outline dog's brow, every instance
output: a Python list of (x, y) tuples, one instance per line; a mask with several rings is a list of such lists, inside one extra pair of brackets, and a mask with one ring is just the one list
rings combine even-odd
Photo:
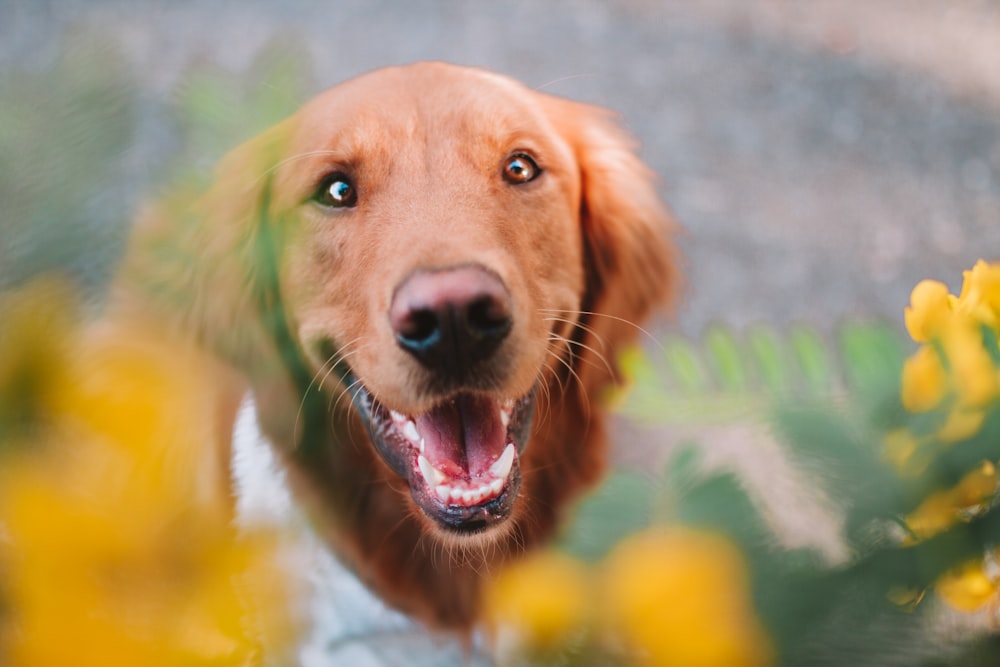
[(269, 176), (285, 165), (295, 161), (307, 158), (326, 155), (331, 156), (336, 156), (341, 153), (331, 150), (318, 150), (316, 151), (310, 151), (296, 154), (279, 161), (264, 172), (256, 179), (255, 184), (260, 182), (260, 180)]

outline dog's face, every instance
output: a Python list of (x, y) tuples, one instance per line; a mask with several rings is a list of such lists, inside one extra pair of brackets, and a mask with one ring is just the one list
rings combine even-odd
[[(244, 202), (213, 204), (238, 227), (257, 217), (242, 210), (260, 204), (281, 243), (277, 258), (281, 300), (292, 333), (316, 383), (325, 388), (338, 408), (352, 401), (382, 462), (409, 485), (410, 495), (433, 530), (455, 539), (498, 532), (516, 514), (525, 457), (534, 456), (536, 468), (572, 467), (573, 446), (549, 462), (545, 452), (531, 452), (536, 400), (551, 414), (566, 399), (597, 404), (598, 392), (612, 380), (615, 346), (635, 336), (635, 323), (671, 290), (673, 261), (666, 239), (668, 219), (646, 171), (605, 111), (534, 92), (508, 79), (477, 70), (437, 63), (377, 71), (336, 87), (313, 100), (295, 116), (229, 156), (222, 164), (219, 192), (247, 191)], [(223, 313), (205, 313), (223, 329)], [(581, 441), (579, 456), (594, 459)], [(562, 397), (575, 382), (579, 391)]]
[(520, 485), (519, 457), (527, 445), (538, 386), (556, 358), (566, 353), (563, 341), (580, 309), (585, 287), (583, 242), (579, 229), (580, 171), (572, 152), (534, 96), (500, 78), (464, 69), (443, 78), (435, 67), (389, 71), (350, 82), (315, 100), (302, 111), (273, 183), (295, 213), (285, 218), (299, 227), (284, 258), (286, 296), (301, 342), (317, 373), (332, 385), (343, 381), (367, 425), (375, 448), (394, 472), (408, 480), (413, 500), (438, 527), (453, 533), (477, 532), (502, 523), (510, 514)]

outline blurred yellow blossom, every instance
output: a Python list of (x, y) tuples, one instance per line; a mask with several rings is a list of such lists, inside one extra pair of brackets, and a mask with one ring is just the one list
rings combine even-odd
[(488, 591), (487, 606), (495, 634), (515, 629), (521, 658), (527, 655), (544, 656), (558, 645), (581, 640), (590, 665), (598, 654), (608, 664), (692, 667), (735, 667), (773, 664), (774, 658), (770, 641), (756, 616), (750, 597), (748, 569), (739, 550), (722, 535), (680, 527), (655, 527), (625, 538), (602, 562), (589, 566), (558, 553), (544, 552), (507, 569), (496, 578)]
[(486, 616), (495, 624), (516, 635), (512, 639), (520, 644), (526, 644), (544, 649), (557, 647), (585, 628), (590, 615), (591, 596), (589, 574), (583, 564), (565, 555), (551, 551), (541, 551), (517, 562), (499, 574), (489, 590), (486, 605)]
[(976, 434), (981, 428), (985, 418), (985, 413), (981, 410), (968, 408), (964, 406), (955, 406), (948, 414), (944, 423), (936, 433), (937, 438), (946, 443), (955, 443), (969, 438)]
[(965, 474), (958, 484), (949, 489), (938, 491), (925, 498), (916, 509), (905, 517), (904, 522), (911, 535), (905, 542), (910, 544), (934, 536), (961, 521), (964, 515), (990, 501), (996, 490), (998, 480), (996, 466), (988, 461), (984, 461), (977, 467)]
[[(28, 667), (172, 665), (249, 665), (258, 660), (263, 636), (278, 642), (285, 631), (281, 580), (270, 535), (238, 536), (232, 528), (213, 451), (214, 406), (201, 359), (192, 351), (141, 325), (122, 329), (92, 329), (83, 334), (70, 330), (68, 321), (40, 320), (39, 309), (71, 310), (70, 304), (50, 291), (44, 299), (33, 298), (5, 310), (1, 368), (10, 364), (7, 354), (59, 360), (58, 365), (35, 364), (29, 372), (40, 399), (18, 418), (38, 420), (30, 441), (7, 453), (0, 470), (0, 522), (5, 538), (0, 548), (4, 618), (0, 628), (0, 657), (5, 665)], [(0, 397), (17, 391), (10, 374), (0, 375)]]
[(905, 362), (902, 373), (902, 401), (904, 406), (913, 413), (927, 412), (937, 406), (945, 396), (947, 389), (947, 375), (935, 348), (925, 345)]
[(38, 281), (21, 290), (13, 291), (0, 295), (0, 388), (4, 389), (0, 397), (0, 438), (9, 440), (25, 435), (25, 429), (33, 430), (43, 416), (60, 412), (65, 394), (64, 388), (71, 384), (67, 370), (71, 359), (68, 333), (71, 323), (71, 310), (66, 307), (70, 297), (69, 288), (60, 281), (50, 279)]
[(948, 491), (936, 491), (922, 501), (918, 507), (904, 518), (904, 522), (911, 536), (904, 543), (911, 544), (935, 535), (952, 526), (958, 521), (958, 511), (952, 493)]
[[(886, 437), (885, 456), (902, 471), (913, 467), (918, 451), (928, 463), (935, 449), (964, 441), (976, 435), (983, 426), (987, 413), (1000, 397), (1000, 351), (997, 347), (1000, 321), (1000, 266), (980, 260), (971, 270), (964, 272), (963, 288), (957, 297), (949, 294), (945, 286), (935, 281), (923, 281), (914, 288), (910, 305), (905, 311), (906, 326), (914, 340), (922, 345), (905, 363), (902, 375), (901, 402), (910, 411), (918, 414), (937, 409), (944, 419), (936, 430), (919, 438), (901, 429)], [(904, 543), (911, 544), (931, 537), (987, 509), (994, 501), (998, 486), (997, 465), (992, 461), (983, 461), (966, 473), (954, 487), (934, 492), (903, 520), (910, 532)], [(998, 584), (985, 565), (994, 555), (988, 551), (984, 556), (964, 563), (941, 576), (934, 587), (940, 598), (957, 609), (972, 612), (997, 596)]]
[(985, 558), (976, 558), (961, 564), (940, 577), (935, 585), (935, 591), (939, 597), (955, 609), (969, 612), (976, 611), (992, 600), (997, 592), (1000, 582), (988, 571), (986, 559), (993, 557), (988, 553)]
[(964, 279), (963, 286), (957, 301), (957, 310), (967, 315), (976, 321), (984, 325), (995, 329), (1000, 328), (1000, 264), (991, 264), (980, 259), (971, 270), (964, 272)]
[(996, 467), (991, 461), (983, 461), (979, 466), (966, 474), (952, 492), (956, 505), (961, 508), (968, 508), (977, 506), (990, 500), (996, 491), (998, 479)]
[(639, 664), (686, 667), (733, 667), (771, 664), (773, 659), (768, 638), (756, 617), (750, 600), (749, 581), (745, 562), (736, 547), (721, 535), (684, 528), (652, 529), (633, 536), (616, 546), (604, 565), (603, 587), (605, 603), (603, 607), (607, 625), (630, 646), (639, 651)]
[[(989, 264), (980, 260), (971, 271), (966, 271), (962, 290), (958, 297), (950, 295), (943, 283), (927, 280), (920, 282), (911, 293), (911, 304), (904, 311), (907, 329), (915, 341), (924, 344), (904, 364), (902, 383), (902, 400), (905, 407), (912, 412), (925, 412), (938, 406), (950, 392), (963, 408), (979, 408), (996, 399), (1000, 391), (1000, 372), (997, 367), (1000, 351), (997, 347), (996, 338), (1000, 324), (1000, 264)], [(992, 331), (992, 337), (985, 336), (984, 328)]]
[(904, 309), (904, 318), (907, 329), (913, 339), (918, 342), (927, 342), (933, 338), (950, 316), (952, 307), (947, 286), (937, 281), (929, 280), (922, 280), (911, 292), (911, 305)]
[(955, 321), (944, 332), (941, 339), (949, 367), (951, 378), (951, 385), (961, 406), (980, 407), (997, 397), (998, 373), (989, 351), (985, 348), (981, 325), (967, 321)]
[(923, 473), (929, 463), (929, 459), (924, 451), (923, 456), (917, 455), (920, 450), (920, 444), (917, 438), (907, 429), (901, 428), (892, 431), (885, 435), (883, 442), (883, 458), (901, 474), (906, 477), (915, 477)]

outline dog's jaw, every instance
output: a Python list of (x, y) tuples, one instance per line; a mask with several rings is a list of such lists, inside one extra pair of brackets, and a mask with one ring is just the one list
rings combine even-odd
[(535, 389), (516, 399), (500, 399), (488, 394), (461, 392), (446, 398), (422, 414), (406, 415), (391, 409), (374, 399), (361, 382), (354, 380), (354, 407), (367, 429), (373, 447), (393, 472), (407, 481), (412, 499), (423, 514), (448, 538), (472, 537), (478, 541), (485, 533), (499, 530), (511, 519), (521, 482), (520, 457), (527, 445), (534, 413)]

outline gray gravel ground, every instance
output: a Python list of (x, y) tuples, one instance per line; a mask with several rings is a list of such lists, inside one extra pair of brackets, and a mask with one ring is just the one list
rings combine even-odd
[[(1000, 4), (994, 0), (703, 0), (602, 2), (578, 0), (479, 2), (416, 0), (347, 0), (116, 2), (0, 0), (0, 70), (42, 70), (55, 60), (69, 35), (96, 29), (118, 44), (138, 85), (140, 117), (133, 146), (123, 157), (127, 203), (138, 203), (174, 137), (162, 111), (191, 63), (209, 62), (240, 73), (276, 34), (295, 40), (313, 56), (319, 89), (378, 66), (424, 59), (439, 59), (491, 68), (551, 92), (617, 109), (642, 143), (645, 158), (663, 178), (663, 192), (683, 225), (688, 286), (674, 327), (694, 336), (715, 322), (739, 329), (755, 323), (807, 322), (829, 331), (848, 318), (877, 318), (899, 324), (911, 287), (922, 277), (936, 277), (958, 289), (962, 271), (981, 257), (1000, 260)], [(0, 269), (0, 275), (30, 271), (33, 250), (29, 247)], [(121, 236), (94, 229), (103, 239)], [(115, 257), (113, 247), (99, 261)]]

